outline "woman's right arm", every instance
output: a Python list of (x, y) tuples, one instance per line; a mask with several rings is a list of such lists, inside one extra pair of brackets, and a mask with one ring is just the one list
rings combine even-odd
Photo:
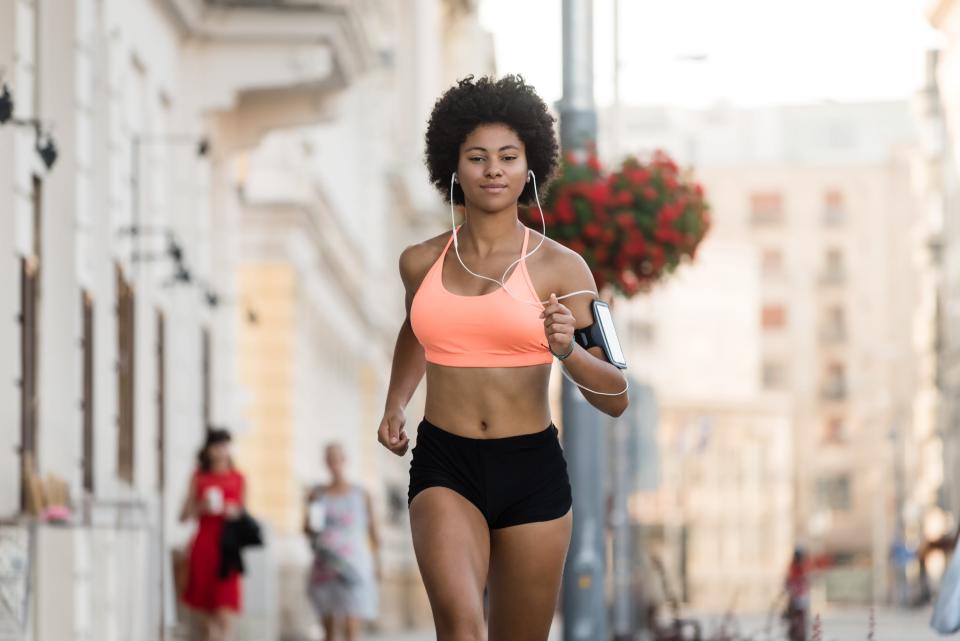
[(197, 485), (196, 477), (195, 476), (191, 478), (188, 491), (182, 506), (179, 519), (182, 523), (193, 518), (198, 514), (198, 507), (196, 495)]
[(308, 492), (305, 503), (303, 526), (303, 531), (308, 537), (312, 537), (316, 533), (312, 528), (310, 522), (310, 511), (312, 503), (318, 497), (319, 488), (315, 487)]
[(401, 278), (405, 288), (406, 317), (400, 329), (395, 346), (389, 386), (382, 420), (378, 430), (378, 441), (398, 456), (404, 456), (410, 441), (404, 431), (405, 421), (404, 410), (424, 375), (426, 367), (424, 351), (422, 346), (414, 335), (410, 321), (410, 313), (413, 297), (430, 265), (430, 257), (424, 245), (408, 247), (400, 256), (399, 266)]

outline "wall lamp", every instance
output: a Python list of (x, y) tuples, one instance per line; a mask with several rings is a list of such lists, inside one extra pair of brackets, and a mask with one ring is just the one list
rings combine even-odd
[(0, 93), (0, 126), (9, 122), (15, 126), (26, 127), (33, 127), (36, 136), (35, 149), (48, 171), (52, 168), (57, 159), (58, 152), (50, 132), (43, 133), (42, 122), (35, 118), (21, 119), (13, 117), (14, 107), (14, 99), (7, 84), (3, 83)]

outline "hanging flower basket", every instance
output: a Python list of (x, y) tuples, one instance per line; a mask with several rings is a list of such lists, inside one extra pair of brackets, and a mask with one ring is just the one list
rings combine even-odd
[[(608, 286), (628, 297), (649, 289), (683, 262), (692, 260), (710, 225), (709, 209), (701, 186), (687, 173), (682, 173), (666, 153), (658, 150), (647, 163), (629, 156), (617, 171), (606, 173), (592, 152), (583, 163), (577, 163), (571, 156), (564, 156), (559, 176), (552, 184), (542, 203), (548, 236), (583, 256), (592, 271), (599, 288)], [(540, 228), (539, 211), (532, 207), (521, 211), (522, 222), (535, 229)]]

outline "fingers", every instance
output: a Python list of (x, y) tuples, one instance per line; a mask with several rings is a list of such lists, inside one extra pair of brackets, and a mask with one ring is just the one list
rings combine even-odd
[(558, 302), (556, 295), (552, 293), (547, 303), (541, 313), (539, 318), (546, 318), (552, 315), (559, 314), (569, 315), (572, 319), (572, 314), (568, 308), (562, 304)]
[(400, 434), (403, 427), (403, 423), (395, 417), (390, 417), (388, 420), (388, 435), (389, 439), (388, 443), (391, 445), (396, 444), (400, 439)]
[(393, 453), (401, 456), (405, 454), (409, 445), (409, 439), (404, 430), (405, 421), (401, 418), (393, 416), (384, 418), (378, 431), (378, 441)]

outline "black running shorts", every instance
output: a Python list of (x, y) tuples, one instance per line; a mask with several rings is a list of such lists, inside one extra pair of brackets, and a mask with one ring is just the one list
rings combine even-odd
[(408, 493), (408, 506), (419, 492), (431, 487), (443, 487), (455, 491), (476, 506), (486, 519), (490, 530), (528, 523), (552, 520), (564, 516), (572, 507), (572, 497), (566, 463), (556, 427), (552, 425), (540, 432), (496, 439), (479, 439), (463, 437), (443, 430), (424, 419), (419, 425), (410, 468), (410, 483)]

